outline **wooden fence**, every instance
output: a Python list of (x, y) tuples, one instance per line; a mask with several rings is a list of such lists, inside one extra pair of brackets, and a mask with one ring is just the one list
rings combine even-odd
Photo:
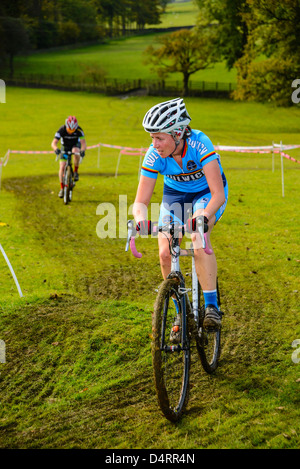
[[(9, 79), (4, 80), (7, 86), (15, 86), (37, 88), (48, 88), (64, 90), (85, 91), (115, 95), (126, 94), (139, 91), (146, 95), (155, 95), (159, 96), (174, 94), (178, 95), (182, 94), (183, 85), (181, 81), (164, 80), (126, 79), (119, 79), (108, 78), (100, 80), (95, 79), (94, 81), (82, 80), (75, 76), (63, 75), (25, 74)], [(225, 97), (230, 98), (232, 92), (235, 88), (235, 83), (200, 81), (189, 80), (189, 96)]]

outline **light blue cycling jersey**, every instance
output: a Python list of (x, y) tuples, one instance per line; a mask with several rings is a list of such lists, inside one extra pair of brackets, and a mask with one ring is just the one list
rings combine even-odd
[(220, 156), (216, 153), (213, 145), (210, 139), (202, 132), (198, 130), (192, 130), (191, 135), (184, 141), (184, 145), (182, 153), (182, 169), (172, 157), (162, 158), (151, 144), (144, 158), (141, 170), (141, 174), (144, 176), (157, 179), (158, 173), (164, 175), (164, 184), (173, 189), (178, 191), (195, 193), (203, 190), (208, 187), (207, 181), (203, 171), (204, 165), (214, 160), (218, 161), (222, 175), (223, 171), (220, 160)]

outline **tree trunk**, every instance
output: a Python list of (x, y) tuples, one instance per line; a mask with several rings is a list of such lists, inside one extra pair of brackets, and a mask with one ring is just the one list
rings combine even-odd
[(189, 92), (189, 86), (188, 86), (190, 74), (186, 73), (184, 73), (183, 76), (183, 95), (184, 97), (188, 96)]
[(13, 78), (14, 72), (14, 62), (13, 64), (14, 55), (11, 53), (9, 56), (9, 60), (10, 74), (10, 78)]

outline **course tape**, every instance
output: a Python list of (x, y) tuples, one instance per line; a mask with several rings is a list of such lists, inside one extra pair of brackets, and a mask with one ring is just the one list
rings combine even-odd
[(271, 146), (254, 147), (252, 146), (247, 147), (229, 146), (223, 146), (221, 145), (215, 146), (215, 149), (219, 151), (225, 151), (245, 153), (257, 153), (261, 154), (266, 153), (278, 153), (282, 156), (295, 162), (300, 164), (300, 162), (294, 158), (283, 152), (283, 150), (290, 150), (300, 148), (300, 145), (285, 145), (275, 144)]
[(290, 160), (299, 164), (300, 164), (300, 161), (297, 160), (289, 155), (284, 153), (285, 152), (281, 152), (281, 155), (286, 158)]
[[(140, 152), (144, 152), (148, 150), (148, 148), (139, 148), (127, 147), (123, 146), (106, 144), (102, 143), (98, 143), (98, 144), (87, 146), (87, 150), (102, 147), (112, 148), (116, 149)], [(28, 151), (22, 150), (8, 150), (6, 155), (10, 153), (15, 154), (50, 154), (54, 153), (53, 150), (44, 151), (40, 151), (26, 150)]]
[[(300, 147), (300, 145), (288, 145), (275, 144), (267, 146), (230, 146), (218, 145), (214, 147), (218, 151), (225, 151), (245, 153), (257, 153), (261, 154), (266, 153), (279, 153), (284, 157), (288, 159), (297, 163), (300, 163), (299, 161), (283, 152), (287, 150), (292, 150)], [(123, 153), (132, 154), (138, 154), (145, 153), (149, 148), (138, 148), (116, 145), (107, 144), (103, 143), (98, 143), (98, 144), (87, 146), (87, 150), (103, 147), (107, 148), (118, 149)], [(10, 153), (15, 154), (52, 154), (54, 150), (44, 151), (37, 151), (29, 150), (31, 151), (17, 150), (8, 150), (6, 154), (3, 158), (0, 158), (0, 165), (6, 166)]]
[(14, 271), (10, 262), (1, 244), (0, 245), (0, 249), (9, 268), (14, 280), (18, 290), (20, 297), (23, 297), (23, 295), (18, 281)]

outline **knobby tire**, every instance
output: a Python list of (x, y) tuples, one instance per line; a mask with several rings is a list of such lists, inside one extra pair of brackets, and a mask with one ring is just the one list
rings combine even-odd
[(71, 177), (71, 167), (68, 165), (66, 169), (66, 170), (64, 178), (64, 204), (66, 205), (70, 202), (71, 198), (70, 200), (71, 182), (72, 184)]
[[(186, 311), (182, 311), (178, 290), (180, 283), (179, 278), (165, 279), (160, 286), (154, 307), (152, 326), (152, 357), (154, 376), (154, 381), (159, 405), (165, 417), (170, 421), (175, 422), (179, 420), (186, 407), (189, 396), (190, 343), (189, 345), (188, 316), (187, 312), (189, 307), (187, 301), (185, 304)], [(181, 339), (179, 344), (175, 346), (176, 351), (171, 351), (170, 348), (175, 345), (170, 341), (170, 334), (172, 325), (176, 316), (176, 312), (172, 297), (176, 298), (180, 306), (181, 332)], [(186, 333), (182, 334), (185, 329)]]
[[(217, 368), (221, 350), (221, 329), (207, 329), (203, 328), (203, 322), (205, 314), (205, 309), (203, 295), (201, 288), (198, 282), (198, 295), (199, 315), (198, 334), (196, 342), (197, 346), (197, 350), (203, 367), (208, 374), (212, 374)], [(219, 289), (217, 285), (218, 300), (220, 304), (220, 301)]]

